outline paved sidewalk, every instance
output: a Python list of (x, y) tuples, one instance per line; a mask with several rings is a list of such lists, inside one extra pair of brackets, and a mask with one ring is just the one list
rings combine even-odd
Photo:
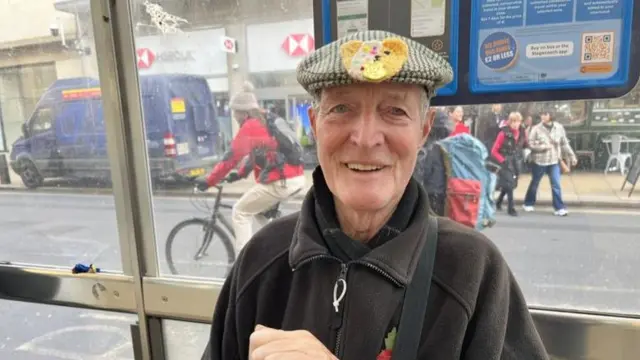
[[(589, 207), (624, 208), (635, 208), (640, 209), (640, 185), (633, 195), (628, 198), (629, 184), (625, 185), (626, 190), (620, 191), (624, 178), (618, 173), (611, 173), (607, 175), (600, 173), (584, 173), (578, 172), (562, 176), (562, 188), (564, 200), (568, 207), (576, 206)], [(19, 181), (19, 177), (12, 175), (12, 185), (0, 185), (0, 191), (16, 191), (99, 194), (110, 194), (111, 190), (105, 187), (99, 188), (92, 186), (75, 186), (65, 183), (61, 184), (49, 183), (44, 187), (34, 190), (26, 189)], [(255, 183), (251, 177), (234, 183), (225, 185), (224, 194), (229, 197), (239, 197)], [(551, 193), (548, 178), (543, 178), (539, 188), (538, 199), (538, 206), (551, 206)], [(520, 177), (519, 186), (515, 192), (516, 202), (522, 203), (530, 180), (530, 174), (524, 174)], [(171, 189), (165, 188), (160, 188), (154, 193), (159, 196), (183, 196), (191, 190), (184, 187)], [(307, 190), (312, 184), (311, 171), (304, 171), (307, 179)], [(305, 194), (300, 194), (295, 198), (302, 199)]]

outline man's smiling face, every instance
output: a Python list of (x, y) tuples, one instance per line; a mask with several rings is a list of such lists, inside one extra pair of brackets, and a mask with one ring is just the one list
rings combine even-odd
[(321, 95), (319, 105), (310, 110), (310, 120), (317, 141), (318, 157), (327, 185), (336, 198), (345, 205), (355, 210), (364, 211), (373, 211), (381, 209), (396, 201), (401, 197), (414, 170), (417, 154), (428, 134), (430, 125), (426, 118), (426, 105), (424, 91), (420, 86), (386, 83), (379, 84), (360, 84), (324, 89)]

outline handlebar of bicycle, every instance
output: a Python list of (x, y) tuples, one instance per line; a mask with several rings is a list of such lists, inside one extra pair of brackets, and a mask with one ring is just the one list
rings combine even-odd
[[(213, 186), (210, 187), (212, 188), (216, 188), (220, 193), (223, 189), (225, 184), (229, 184), (233, 182), (228, 181), (227, 178), (225, 178), (217, 184)], [(205, 193), (207, 192), (205, 191), (203, 192), (198, 189), (197, 185), (194, 185), (193, 192), (194, 194)], [(192, 181), (194, 180), (196, 179), (192, 179)]]
[[(280, 201), (271, 208), (260, 214), (265, 215), (268, 219), (272, 219), (278, 217), (280, 213), (279, 209)], [(225, 178), (215, 186), (211, 186), (218, 190), (218, 196), (220, 196), (225, 184), (229, 184), (235, 181), (229, 181)], [(193, 190), (193, 194), (202, 194), (207, 193), (199, 190), (196, 185)], [(233, 207), (230, 205), (221, 203), (217, 205), (222, 208), (230, 209)], [(191, 179), (194, 180), (196, 179)]]

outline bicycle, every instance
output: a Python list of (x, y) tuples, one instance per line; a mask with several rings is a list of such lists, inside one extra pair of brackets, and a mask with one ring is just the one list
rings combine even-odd
[[(172, 274), (179, 275), (174, 262), (174, 257), (172, 253), (173, 246), (176, 241), (176, 237), (181, 230), (190, 227), (199, 227), (203, 233), (202, 242), (193, 258), (194, 261), (199, 261), (204, 257), (208, 256), (207, 251), (213, 242), (213, 237), (216, 236), (220, 239), (219, 242), (223, 245), (227, 258), (227, 263), (225, 271), (225, 277), (233, 264), (237, 256), (232, 238), (235, 238), (235, 233), (232, 225), (221, 212), (221, 209), (232, 209), (233, 206), (221, 203), (224, 185), (221, 185), (228, 181), (224, 181), (220, 184), (215, 186), (217, 190), (213, 206), (210, 210), (205, 204), (205, 207), (212, 212), (208, 218), (203, 218), (195, 217), (182, 221), (175, 225), (169, 234), (165, 246), (165, 254), (169, 268)], [(270, 221), (281, 216), (279, 209), (280, 202), (260, 214), (264, 216)], [(202, 194), (202, 192), (194, 188), (192, 195)]]

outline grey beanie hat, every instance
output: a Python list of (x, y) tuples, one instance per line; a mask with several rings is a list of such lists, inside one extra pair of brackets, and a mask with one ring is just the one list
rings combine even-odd
[(237, 111), (247, 111), (256, 109), (260, 108), (256, 97), (254, 93), (254, 86), (248, 81), (243, 84), (243, 90), (239, 92), (232, 97), (230, 101), (230, 109)]

